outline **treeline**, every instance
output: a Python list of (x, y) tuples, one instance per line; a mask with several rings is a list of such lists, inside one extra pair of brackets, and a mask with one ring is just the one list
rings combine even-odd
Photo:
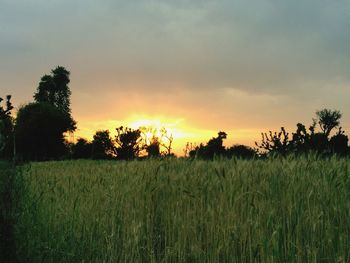
[(279, 132), (270, 131), (261, 134), (262, 137), (261, 142), (255, 142), (256, 148), (252, 148), (244, 145), (236, 145), (228, 148), (223, 146), (223, 141), (228, 135), (224, 132), (219, 132), (217, 137), (213, 138), (206, 144), (201, 144), (197, 147), (193, 147), (189, 144), (187, 145), (188, 151), (190, 157), (196, 157), (204, 159), (213, 159), (214, 156), (247, 158), (265, 157), (277, 155), (298, 155), (312, 153), (324, 156), (336, 155), (343, 156), (349, 156), (350, 150), (348, 143), (349, 139), (340, 125), (340, 121), (342, 114), (336, 110), (324, 109), (316, 112), (316, 118), (314, 118), (312, 123), (307, 130), (305, 125), (301, 123), (297, 124), (296, 131), (290, 134), (282, 126)]
[[(71, 114), (70, 98), (71, 91), (68, 85), (70, 81), (70, 72), (63, 67), (58, 66), (49, 74), (42, 77), (33, 97), (34, 101), (19, 108), (15, 119), (12, 114), (13, 108), (11, 101), (11, 96), (7, 96), (5, 101), (0, 97), (0, 159), (12, 159), (22, 161), (35, 161), (69, 159), (111, 159), (130, 160), (138, 158), (155, 157), (175, 157), (172, 151), (173, 137), (164, 129), (158, 131), (150, 127), (143, 127), (136, 129), (121, 126), (116, 128), (116, 136), (112, 137), (109, 130), (100, 130), (95, 133), (92, 141), (80, 138), (74, 143), (69, 143), (66, 139), (66, 135), (76, 130), (76, 123)], [(304, 154), (314, 152), (326, 156), (334, 154), (345, 156), (349, 155), (348, 138), (340, 126), (341, 112), (334, 110), (325, 109), (316, 112), (316, 117), (308, 129), (304, 124), (298, 123), (295, 132), (289, 133), (282, 127), (279, 132), (272, 132), (262, 133), (262, 140), (253, 148), (243, 145), (236, 145), (226, 148), (223, 143), (227, 136), (226, 132), (220, 131), (217, 136), (211, 139), (205, 144), (195, 145), (187, 142), (184, 152), (185, 157), (191, 158), (212, 159), (216, 157), (228, 157), (250, 158), (267, 157), (273, 155)]]
[[(349, 139), (340, 125), (340, 121), (342, 114), (336, 110), (324, 109), (316, 112), (316, 117), (308, 129), (303, 123), (298, 123), (297, 125), (296, 131), (291, 134), (286, 131), (283, 126), (279, 132), (270, 131), (267, 133), (262, 133), (262, 140), (260, 144), (256, 142), (256, 146), (261, 150), (264, 155), (272, 155), (303, 154), (313, 152), (326, 156), (335, 154), (344, 156), (349, 155), (350, 151), (348, 143)], [(318, 126), (319, 131), (316, 130)]]
[(110, 134), (109, 130), (102, 130), (95, 133), (91, 142), (90, 142), (83, 138), (79, 138), (75, 144), (70, 144), (69, 149), (70, 157), (73, 159), (111, 159), (130, 160), (138, 158), (151, 157), (176, 157), (172, 152), (172, 145), (173, 139), (171, 135), (169, 135), (165, 129), (161, 130), (159, 135), (157, 135), (155, 130), (146, 127), (135, 129), (121, 126), (121, 127), (116, 128), (117, 135), (113, 138)]

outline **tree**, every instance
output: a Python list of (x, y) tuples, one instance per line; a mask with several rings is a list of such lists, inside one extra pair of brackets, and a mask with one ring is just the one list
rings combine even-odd
[(70, 113), (70, 97), (71, 93), (70, 89), (68, 85), (70, 81), (69, 74), (70, 76), (70, 72), (63, 67), (59, 66), (51, 71), (51, 75), (45, 75), (42, 77), (36, 92), (34, 95), (35, 102), (46, 102), (55, 106), (64, 112)]
[(187, 157), (194, 157), (193, 155), (195, 154), (196, 144), (191, 142), (187, 142), (184, 149), (183, 148), (184, 156)]
[(316, 111), (317, 120), (316, 118), (316, 120), (318, 123), (323, 133), (328, 137), (330, 134), (333, 128), (335, 128), (339, 126), (341, 117), (343, 115), (339, 112), (341, 111), (326, 109), (322, 109), (324, 110)]
[(147, 153), (149, 157), (160, 157), (161, 155), (160, 149), (160, 145), (159, 138), (155, 136), (153, 136), (149, 144), (145, 146)]
[(245, 159), (250, 159), (255, 157), (256, 155), (256, 151), (250, 147), (249, 146), (241, 145), (234, 145), (226, 150), (226, 156), (229, 158), (235, 157)]
[(190, 157), (192, 157), (196, 156), (203, 159), (213, 159), (215, 155), (216, 156), (224, 156), (226, 152), (226, 150), (224, 146), (223, 145), (223, 140), (227, 138), (227, 134), (225, 132), (219, 131), (217, 137), (214, 137), (208, 141), (206, 145), (202, 144), (198, 146), (193, 150), (189, 152)]
[(115, 155), (115, 147), (112, 139), (108, 130), (104, 130), (100, 131), (97, 131), (93, 137), (92, 146), (92, 158), (95, 159), (109, 159), (114, 157)]
[(11, 101), (11, 96), (7, 94), (6, 99), (5, 107), (4, 108), (1, 104), (3, 100), (0, 96), (0, 157), (10, 158), (12, 154), (13, 136), (13, 119), (11, 115), (13, 108)]
[(328, 138), (327, 138), (326, 134), (318, 132), (319, 133), (315, 133), (310, 136), (308, 147), (308, 151), (311, 151), (319, 153), (324, 153), (328, 152), (329, 144)]
[[(297, 129), (295, 133), (292, 133), (292, 141), (290, 142), (292, 146), (291, 147), (295, 153), (304, 153), (308, 151), (310, 147), (310, 135), (307, 131), (305, 125), (301, 124), (303, 123), (298, 123), (297, 125)], [(309, 130), (311, 131), (311, 134), (314, 134), (314, 126), (311, 126)]]
[(76, 127), (76, 123), (73, 119), (71, 115), (70, 102), (71, 91), (68, 85), (70, 82), (70, 72), (63, 67), (59, 66), (51, 71), (51, 75), (45, 75), (42, 77), (34, 97), (35, 102), (42, 103), (47, 103), (52, 105), (68, 116), (71, 120), (71, 124), (70, 131), (74, 131)]
[(71, 120), (68, 115), (49, 103), (29, 103), (19, 109), (16, 122), (16, 136), (19, 156), (26, 160), (38, 160), (36, 161), (61, 158), (68, 151), (65, 143), (64, 134), (72, 128)]
[(165, 150), (165, 151), (161, 153), (166, 156), (173, 156), (172, 151), (173, 136), (170, 132), (169, 134), (168, 131), (164, 128), (163, 127), (160, 131), (161, 133), (159, 141), (160, 142), (160, 146), (162, 146)]
[(261, 144), (255, 143), (257, 147), (264, 151), (264, 153), (273, 154), (280, 154), (284, 155), (289, 152), (290, 148), (289, 133), (287, 132), (286, 131), (284, 127), (281, 127), (281, 131), (279, 132), (275, 132), (269, 131), (269, 133), (261, 133), (262, 137), (262, 141)]
[(348, 142), (349, 140), (348, 136), (345, 135), (341, 128), (340, 127), (336, 135), (332, 136), (329, 142), (330, 146), (330, 149), (332, 153), (342, 155), (347, 155), (349, 152)]
[(116, 129), (117, 133), (116, 138), (115, 140), (118, 146), (116, 149), (118, 159), (127, 160), (131, 160), (138, 157), (140, 152), (144, 147), (143, 143), (142, 142), (141, 132), (140, 128), (135, 130), (127, 127), (120, 126), (122, 127), (120, 127)]
[(87, 159), (92, 158), (92, 143), (83, 138), (79, 138), (75, 144), (73, 145), (72, 146), (72, 158), (75, 159)]
[(142, 148), (146, 150), (148, 158), (149, 157), (159, 157), (161, 156), (160, 147), (160, 139), (158, 135), (158, 129), (152, 126), (148, 127), (143, 126), (139, 128), (141, 134), (143, 147)]
[(141, 136), (143, 140), (141, 148), (145, 149), (149, 157), (150, 156), (154, 157), (167, 156), (175, 156), (172, 152), (172, 148), (173, 138), (172, 134), (165, 128), (163, 126), (161, 129), (154, 127), (150, 126), (152, 127), (140, 127), (139, 129), (141, 132)]

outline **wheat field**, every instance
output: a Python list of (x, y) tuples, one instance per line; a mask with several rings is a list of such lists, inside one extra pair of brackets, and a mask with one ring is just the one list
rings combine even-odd
[(91, 161), (87, 160), (33, 163), (20, 167), (17, 172), (16, 187), (20, 189), (16, 207), (15, 241), (18, 255), (22, 262), (350, 262), (350, 171), (349, 160), (336, 158), (322, 159), (311, 156), (281, 158), (265, 160), (220, 160), (208, 161), (177, 159), (122, 162), (118, 161)]

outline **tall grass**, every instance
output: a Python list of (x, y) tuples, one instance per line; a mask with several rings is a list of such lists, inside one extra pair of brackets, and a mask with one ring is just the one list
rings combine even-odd
[(22, 193), (16, 228), (16, 239), (19, 256), (25, 262), (350, 262), (350, 171), (348, 159), (337, 159), (319, 160), (314, 157), (290, 158), (284, 159), (246, 161), (242, 160), (217, 160), (212, 162), (183, 160), (118, 162), (110, 161), (76, 161), (33, 163), (23, 168), (19, 176)]
[(18, 262), (16, 256), (16, 251), (13, 231), (15, 214), (14, 213), (16, 205), (15, 201), (16, 191), (17, 189), (13, 189), (15, 185), (15, 171), (10, 163), (0, 160), (0, 262), (5, 263), (9, 262), (14, 263)]

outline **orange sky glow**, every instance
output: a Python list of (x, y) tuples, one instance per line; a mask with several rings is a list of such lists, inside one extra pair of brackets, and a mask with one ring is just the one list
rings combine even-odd
[(174, 153), (181, 156), (187, 142), (205, 143), (220, 131), (228, 133), (224, 145), (243, 144), (254, 147), (254, 142), (261, 140), (261, 132), (278, 131), (282, 125), (291, 134), (299, 121), (309, 127), (316, 111), (325, 108), (338, 110), (342, 113), (341, 126), (349, 135), (350, 127), (350, 66), (349, 1), (212, 1), (208, 0), (198, 1), (79, 1), (29, 1), (8, 1), (2, 4), (0, 10), (1, 29), (0, 34), (0, 97), (11, 93), (13, 103), (17, 108), (30, 102), (42, 76), (58, 65), (63, 66), (71, 73), (69, 86), (72, 92), (71, 101), (72, 116), (78, 123), (74, 138), (83, 137), (90, 140), (97, 130), (109, 129), (113, 137), (118, 126), (137, 128), (143, 126), (164, 127), (174, 135)]
[[(78, 125), (78, 129), (74, 134), (74, 139), (81, 137), (91, 140), (94, 134), (98, 130), (103, 130), (108, 129), (113, 137), (116, 135), (115, 129), (120, 126), (125, 126), (137, 129), (141, 127), (153, 128), (159, 131), (161, 128), (165, 128), (170, 136), (171, 134), (174, 138), (173, 145), (173, 151), (176, 155), (180, 156), (184, 154), (184, 150), (187, 142), (197, 145), (207, 142), (211, 138), (216, 136), (219, 130), (202, 129), (190, 126), (190, 123), (183, 118), (173, 119), (162, 116), (151, 116), (142, 114), (140, 115), (130, 115), (130, 117), (124, 120), (120, 121), (115, 120), (85, 121)], [(236, 144), (245, 144), (250, 146), (254, 146), (254, 139), (258, 140), (260, 137), (259, 131), (254, 129), (237, 129), (233, 130), (224, 130), (229, 135), (224, 145), (229, 146)]]

